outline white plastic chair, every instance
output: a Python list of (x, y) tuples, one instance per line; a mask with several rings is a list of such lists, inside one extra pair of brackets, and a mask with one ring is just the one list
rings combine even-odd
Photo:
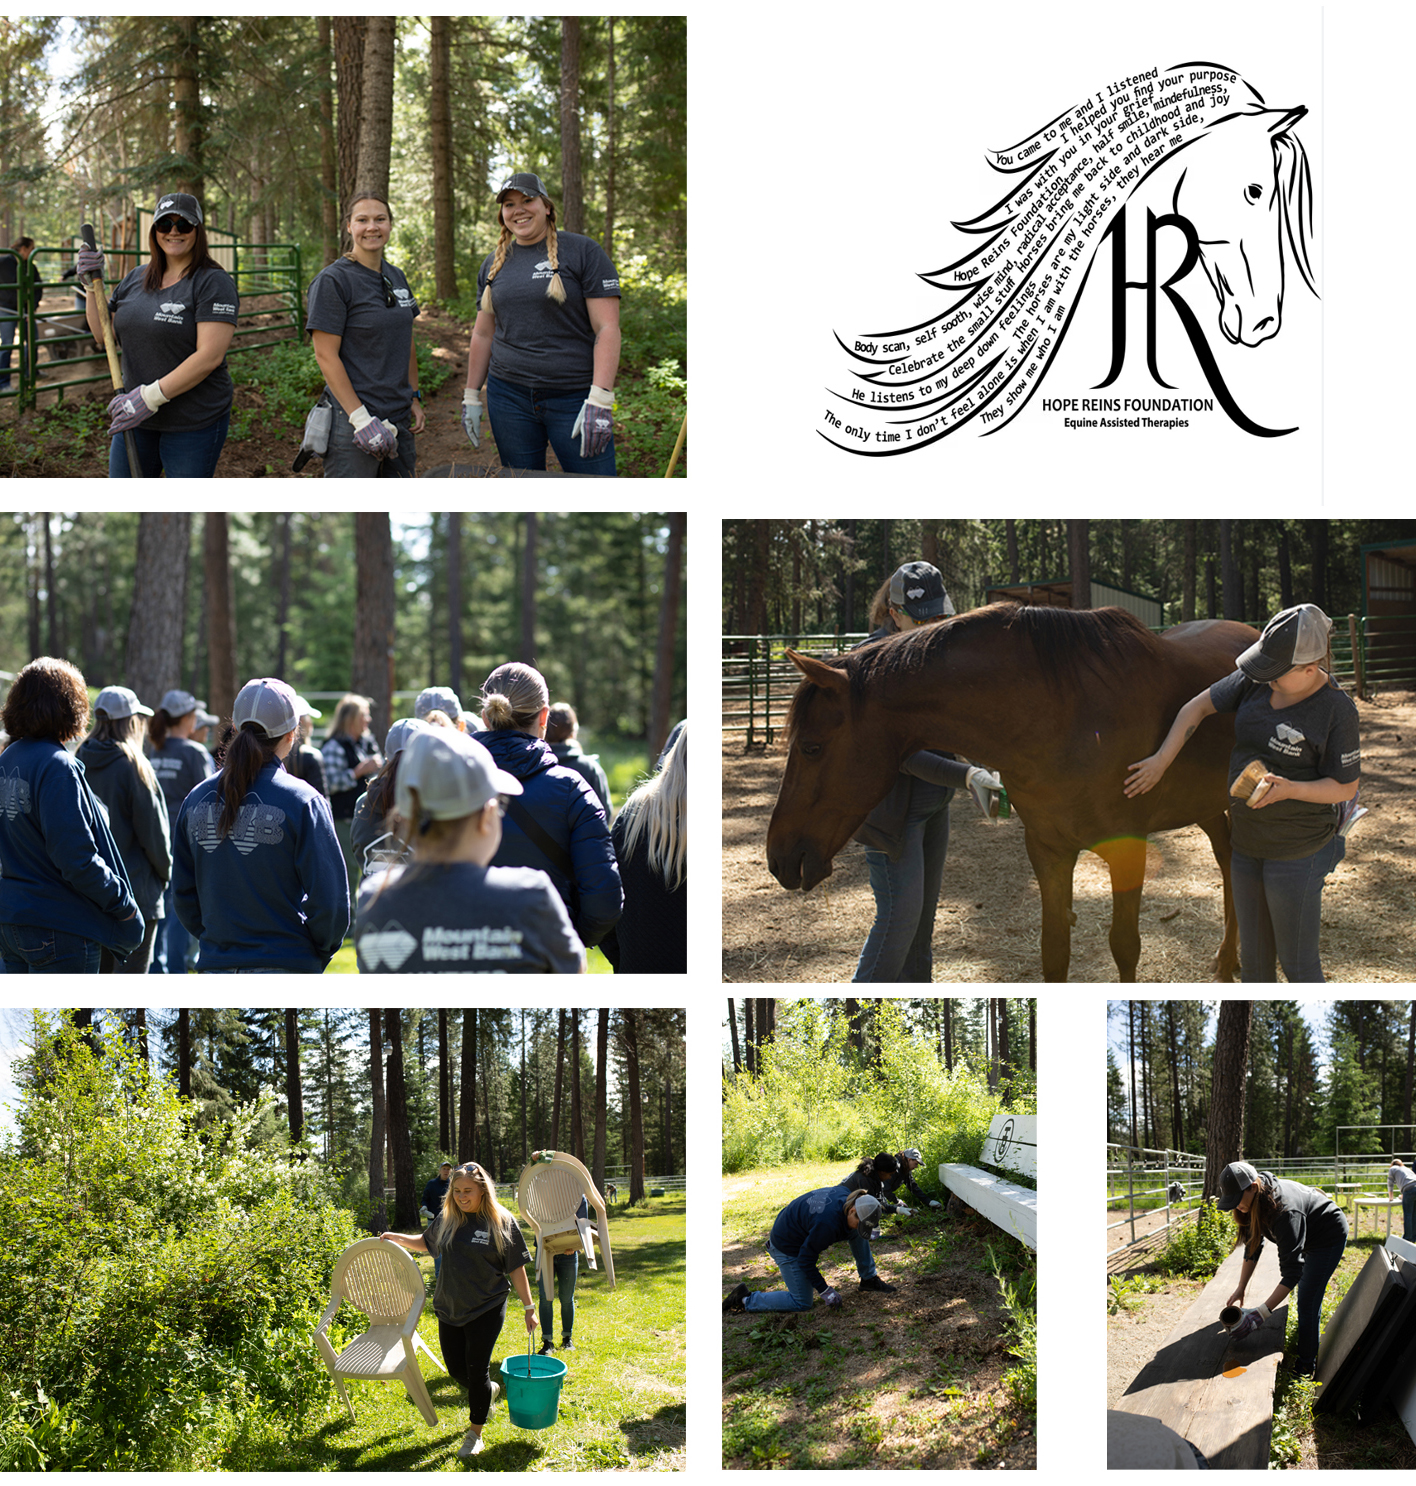
[[(314, 1342), (333, 1378), (352, 1421), (355, 1415), (344, 1385), (344, 1378), (383, 1382), (399, 1380), (429, 1426), (437, 1424), (437, 1416), (416, 1359), (419, 1348), (441, 1369), (446, 1370), (416, 1331), (427, 1293), (420, 1268), (410, 1254), (395, 1243), (372, 1237), (352, 1244), (338, 1259), (331, 1282), (331, 1301), (316, 1327)], [(369, 1329), (353, 1340), (337, 1356), (325, 1332), (343, 1300), (369, 1317)]]
[[(519, 1210), (537, 1233), (536, 1271), (547, 1294), (554, 1294), (553, 1253), (583, 1250), (592, 1269), (597, 1268), (592, 1237), (597, 1236), (605, 1261), (609, 1289), (615, 1288), (615, 1277), (607, 1223), (605, 1200), (595, 1187), (589, 1172), (580, 1161), (567, 1153), (543, 1152), (543, 1159), (526, 1167), (519, 1178), (517, 1198)], [(575, 1215), (583, 1196), (598, 1215), (598, 1225)], [(577, 1234), (577, 1244), (567, 1244), (562, 1235)]]

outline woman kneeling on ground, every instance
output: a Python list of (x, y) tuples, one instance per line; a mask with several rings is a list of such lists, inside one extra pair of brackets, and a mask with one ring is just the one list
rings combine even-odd
[[(112, 326), (121, 349), (124, 390), (111, 400), (109, 477), (213, 477), (227, 435), (235, 389), (225, 360), (237, 324), (239, 300), (234, 281), (210, 253), (199, 203), (188, 193), (169, 193), (158, 200), (148, 238), (151, 259), (128, 272), (107, 302)], [(76, 256), (80, 276), (103, 273), (102, 251), (84, 248)], [(86, 296), (86, 320), (97, 344), (104, 345), (95, 302), (102, 285)], [(129, 470), (125, 434), (131, 434), (140, 470)]]
[(414, 856), (411, 866), (395, 866), (366, 880), (359, 897), (356, 948), (360, 972), (582, 973), (586, 959), (561, 898), (545, 872), (523, 866), (489, 866), (502, 841), (502, 797), (522, 794), (522, 783), (497, 767), (481, 743), (449, 728), (419, 727), (398, 756), (395, 811)]
[(380, 1236), (411, 1251), (440, 1256), (433, 1301), (443, 1359), (450, 1375), (468, 1392), (470, 1426), (456, 1454), (464, 1460), (482, 1452), (482, 1430), (500, 1387), (490, 1379), (489, 1363), (505, 1320), (508, 1293), (514, 1288), (523, 1305), (526, 1332), (533, 1337), (538, 1322), (525, 1267), (532, 1258), (514, 1216), (498, 1203), (492, 1182), (479, 1165), (470, 1162), (455, 1169), (438, 1218), (420, 1236), (385, 1232)]
[(1296, 1287), (1297, 1293), (1297, 1376), (1313, 1376), (1319, 1344), (1320, 1317), (1324, 1292), (1341, 1259), (1348, 1236), (1347, 1218), (1325, 1193), (1293, 1181), (1281, 1180), (1242, 1161), (1224, 1167), (1215, 1204), (1222, 1211), (1232, 1211), (1246, 1246), (1238, 1287), (1225, 1304), (1241, 1307), (1266, 1237), (1274, 1242), (1279, 1255), (1280, 1281), (1266, 1301), (1246, 1311), (1230, 1332), (1236, 1341), (1259, 1327)]

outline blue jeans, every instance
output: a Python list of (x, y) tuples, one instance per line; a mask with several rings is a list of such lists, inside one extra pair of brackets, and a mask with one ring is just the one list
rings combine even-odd
[(907, 816), (903, 848), (899, 860), (892, 861), (885, 852), (867, 849), (866, 856), (876, 907), (876, 918), (861, 953), (854, 982), (895, 983), (932, 982), (932, 937), (947, 850), (949, 830), (948, 793), (941, 807), (936, 793), (929, 791), (927, 808)]
[(580, 455), (580, 436), (570, 433), (590, 390), (571, 392), (523, 387), (488, 376), (486, 387), (486, 406), (502, 467), (545, 471), (548, 442), (566, 473), (611, 477), (616, 476), (614, 437), (602, 453), (588, 460)]
[(174, 885), (169, 881), (163, 896), (165, 916), (159, 920), (150, 974), (186, 974), (186, 960), (190, 937), (176, 915), (174, 903)]
[[(204, 429), (164, 432), (154, 431), (141, 426), (131, 430), (142, 477), (155, 477), (164, 473), (170, 478), (212, 478), (225, 441), (230, 421), (228, 413)], [(125, 437), (119, 434), (112, 436), (110, 447), (109, 478), (126, 478), (130, 476)]]
[(1298, 1365), (1301, 1370), (1315, 1361), (1319, 1344), (1321, 1307), (1326, 1286), (1343, 1256), (1346, 1238), (1325, 1248), (1304, 1252), (1303, 1265), (1297, 1289), (1298, 1334), (1297, 1339)]
[(6, 974), (80, 973), (99, 974), (101, 945), (78, 935), (57, 930), (4, 924), (0, 926), (0, 957), (4, 958)]
[(1231, 876), (1239, 934), (1242, 980), (1246, 983), (1276, 983), (1276, 962), (1281, 964), (1288, 983), (1324, 983), (1319, 952), (1321, 897), (1325, 878), (1345, 856), (1345, 838), (1335, 837), (1312, 855), (1294, 860), (1278, 861), (1251, 857), (1236, 850), (1232, 855)]
[(1416, 1182), (1410, 1182), (1402, 1191), (1402, 1204), (1404, 1224), (1404, 1238), (1408, 1241), (1416, 1242)]
[(753, 1291), (744, 1298), (744, 1309), (748, 1311), (807, 1311), (812, 1309), (814, 1290), (811, 1274), (796, 1257), (787, 1255), (768, 1242), (768, 1250), (787, 1284), (787, 1290)]
[[(578, 1253), (555, 1254), (552, 1259), (554, 1283), (560, 1301), (562, 1322), (562, 1343), (571, 1341), (575, 1314), (575, 1288), (578, 1276)], [(554, 1316), (552, 1297), (548, 1294), (544, 1279), (538, 1275), (539, 1317), (543, 1338), (547, 1341), (551, 1339)]]

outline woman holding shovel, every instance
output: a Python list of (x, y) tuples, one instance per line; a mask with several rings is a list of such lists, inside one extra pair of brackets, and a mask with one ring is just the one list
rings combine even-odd
[(482, 1431), (500, 1387), (490, 1379), (490, 1358), (505, 1321), (508, 1296), (513, 1288), (522, 1302), (526, 1334), (533, 1338), (538, 1320), (525, 1267), (532, 1259), (514, 1215), (498, 1203), (492, 1181), (479, 1165), (470, 1162), (455, 1169), (438, 1218), (419, 1236), (385, 1232), (380, 1237), (415, 1252), (440, 1256), (433, 1306), (438, 1320), (441, 1352), (450, 1375), (468, 1391), (470, 1425), (456, 1454), (464, 1460), (482, 1452)]
[[(150, 261), (129, 271), (107, 302), (105, 316), (97, 293), (87, 295), (85, 310), (88, 325), (100, 347), (106, 345), (105, 319), (122, 349), (123, 388), (110, 402), (110, 479), (132, 476), (213, 477), (227, 434), (234, 389), (225, 359), (237, 321), (239, 300), (234, 281), (210, 254), (201, 209), (193, 195), (169, 192), (158, 200), (149, 234)], [(76, 258), (81, 279), (102, 278), (104, 257), (98, 248), (82, 248)], [(134, 450), (140, 469), (129, 469), (128, 449)]]
[(309, 288), (307, 321), (332, 413), (324, 459), (324, 477), (415, 478), (415, 438), (425, 424), (412, 326), (420, 308), (401, 272), (382, 257), (394, 224), (390, 206), (382, 198), (362, 192), (352, 202), (345, 222), (352, 249), (316, 276)]
[(1321, 1308), (1326, 1286), (1341, 1259), (1348, 1236), (1347, 1218), (1325, 1193), (1292, 1181), (1276, 1179), (1271, 1173), (1261, 1173), (1245, 1161), (1228, 1164), (1220, 1175), (1216, 1204), (1220, 1211), (1232, 1211), (1246, 1247), (1238, 1287), (1225, 1304), (1241, 1307), (1266, 1237), (1274, 1242), (1279, 1256), (1280, 1282), (1262, 1304), (1245, 1310), (1230, 1332), (1238, 1340), (1258, 1328), (1295, 1288), (1297, 1292), (1297, 1376), (1312, 1377), (1318, 1351)]
[(1321, 897), (1326, 877), (1345, 856), (1346, 808), (1358, 795), (1360, 768), (1360, 741), (1356, 706), (1331, 677), (1330, 635), (1332, 622), (1316, 605), (1304, 604), (1282, 611), (1267, 624), (1260, 639), (1237, 657), (1236, 670), (1183, 705), (1157, 753), (1130, 766), (1124, 790), (1131, 797), (1153, 789), (1203, 719), (1217, 712), (1234, 713), (1234, 745), (1230, 761), (1233, 896), (1239, 930), (1242, 980), (1275, 983), (1278, 963), (1289, 982), (1324, 982), (1319, 950)]

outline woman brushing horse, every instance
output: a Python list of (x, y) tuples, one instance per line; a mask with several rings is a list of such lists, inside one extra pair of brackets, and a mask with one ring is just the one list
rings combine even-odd
[(787, 652), (804, 676), (788, 717), (788, 761), (767, 838), (769, 868), (783, 887), (810, 889), (831, 873), (831, 860), (894, 785), (902, 761), (926, 746), (987, 759), (1000, 773), (1025, 827), (1027, 851), (1041, 890), (1043, 968), (1047, 980), (1065, 980), (1069, 962), (1073, 869), (1081, 849), (1093, 850), (1109, 863), (1114, 893), (1110, 946), (1122, 980), (1133, 980), (1140, 952), (1139, 911), (1147, 834), (1197, 823), (1209, 834), (1224, 880), (1226, 933), (1218, 959), (1219, 979), (1231, 977), (1236, 960), (1228, 865), (1225, 768), (1231, 740), (1221, 722), (1207, 723), (1159, 789), (1144, 798), (1126, 798), (1120, 789), (1129, 761), (1154, 744), (1187, 696), (1234, 670), (1235, 658), (1256, 636), (1250, 627), (1219, 621), (1191, 622), (1155, 638), (1134, 617), (1119, 609), (1083, 611), (998, 603), (828, 661)]

